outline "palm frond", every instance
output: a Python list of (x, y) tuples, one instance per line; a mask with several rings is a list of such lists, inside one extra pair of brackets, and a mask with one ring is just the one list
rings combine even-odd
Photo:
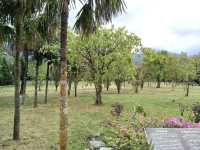
[(118, 15), (119, 14), (124, 12), (126, 7), (124, 0), (80, 0), (80, 1), (83, 5), (82, 9), (78, 12), (77, 17), (77, 19), (74, 26), (75, 31), (85, 34), (87, 34), (95, 31), (95, 30), (99, 25), (110, 22), (112, 19), (112, 17), (114, 17)]
[(4, 24), (0, 23), (0, 43), (5, 42), (9, 42), (13, 40), (14, 38), (15, 33), (15, 29), (13, 27), (6, 24)]
[(91, 5), (87, 4), (86, 3), (78, 13), (77, 16), (76, 24), (75, 22), (74, 28), (76, 31), (82, 33), (87, 34), (95, 31), (96, 27), (96, 23), (95, 21), (93, 7), (92, 9)]
[(95, 0), (95, 17), (97, 22), (102, 24), (105, 23), (106, 23), (112, 20), (112, 17), (114, 17), (118, 15), (119, 14), (124, 12), (126, 7), (124, 0)]

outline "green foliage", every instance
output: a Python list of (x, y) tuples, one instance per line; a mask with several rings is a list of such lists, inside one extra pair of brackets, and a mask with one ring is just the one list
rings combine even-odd
[(166, 67), (165, 69), (165, 65), (167, 62), (167, 52), (164, 51), (158, 52), (151, 51), (153, 52), (149, 53), (149, 55), (146, 55), (145, 59), (144, 57), (144, 65), (148, 65), (149, 69), (149, 70), (154, 78), (163, 78), (165, 71)]
[(166, 51), (157, 51), (159, 52), (147, 48), (143, 50), (145, 55), (142, 70), (143, 68), (143, 75), (146, 79), (151, 80), (157, 80), (159, 79), (161, 81), (180, 82), (193, 81), (195, 78), (195, 66), (192, 62), (192, 58), (191, 58), (184, 53), (182, 53), (179, 55), (174, 54)]
[(144, 108), (143, 107), (139, 105), (140, 106), (136, 106), (136, 108), (135, 112), (140, 114), (145, 113)]
[(13, 65), (14, 61), (13, 57), (8, 55), (5, 51), (5, 50), (0, 49), (0, 85), (5, 85), (14, 83), (13, 82)]
[(83, 60), (84, 65), (86, 70), (86, 79), (95, 83), (99, 82), (101, 84), (105, 79), (110, 78), (113, 80), (118, 79), (122, 80), (126, 80), (129, 76), (129, 78), (133, 78), (134, 74), (134, 67), (131, 62), (131, 50), (135, 45), (140, 44), (140, 40), (136, 35), (132, 34), (130, 34), (123, 28), (113, 29), (115, 28), (109, 29), (104, 29), (102, 28), (97, 31), (95, 35), (92, 35), (88, 38), (83, 39), (79, 41), (78, 45), (78, 49)]
[(147, 142), (144, 131), (142, 128), (139, 132), (139, 130), (135, 130), (132, 126), (122, 124), (121, 122), (117, 121), (112, 121), (111, 123), (110, 121), (108, 128), (104, 137), (105, 142), (111, 147), (112, 147), (117, 150), (148, 150), (150, 149), (150, 145)]
[(199, 123), (200, 121), (200, 104), (198, 103), (196, 104), (194, 104), (192, 108), (192, 109), (194, 116), (194, 121), (195, 123)]
[(74, 34), (73, 32), (69, 32), (68, 35), (68, 44), (69, 42), (68, 46), (69, 50), (67, 57), (68, 55), (68, 74), (74, 82), (78, 83), (83, 77), (84, 75), (84, 69), (85, 67), (83, 63), (83, 57), (82, 59), (81, 55), (78, 50), (78, 46), (77, 43), (78, 43), (80, 39), (79, 39), (78, 35)]

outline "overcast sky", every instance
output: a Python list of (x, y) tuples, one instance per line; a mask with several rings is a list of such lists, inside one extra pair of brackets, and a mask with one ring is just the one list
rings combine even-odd
[[(117, 27), (121, 27), (125, 26), (129, 31), (134, 33), (138, 35), (142, 40), (143, 46), (158, 49), (163, 49), (174, 52), (179, 53), (182, 51), (190, 54), (199, 53), (200, 51), (200, 0), (125, 0), (127, 5), (126, 13), (116, 18), (114, 18), (112, 24)], [(73, 14), (77, 11), (75, 9), (71, 14), (71, 20), (75, 19)]]

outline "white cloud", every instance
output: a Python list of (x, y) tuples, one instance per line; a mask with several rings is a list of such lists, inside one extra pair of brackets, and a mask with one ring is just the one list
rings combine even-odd
[(117, 26), (124, 26), (130, 31), (135, 33), (142, 38), (143, 45), (147, 47), (157, 48), (160, 49), (164, 49), (175, 52), (179, 52), (183, 51), (188, 52), (192, 51), (193, 52), (199, 48), (200, 52), (200, 10), (199, 8), (200, 4), (200, 0), (139, 0), (126, 0), (127, 6), (127, 10), (126, 14), (118, 17), (113, 20), (113, 24)]
[[(179, 52), (183, 51), (188, 52), (192, 51), (193, 52), (199, 48), (200, 53), (200, 10), (199, 8), (200, 4), (200, 0), (138, 0), (125, 0), (127, 5), (126, 13), (116, 18), (114, 18), (112, 24), (118, 27), (121, 26), (125, 26), (129, 31), (137, 34), (142, 40), (143, 45), (147, 47), (157, 48), (160, 49), (164, 49), (175, 52)], [(71, 20), (74, 20), (74, 17), (78, 10), (74, 10), (71, 14)]]

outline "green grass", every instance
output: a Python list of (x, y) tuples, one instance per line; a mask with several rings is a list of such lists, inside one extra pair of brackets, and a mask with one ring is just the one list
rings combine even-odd
[[(112, 89), (108, 92), (104, 91), (103, 98), (103, 106), (97, 106), (93, 105), (95, 97), (94, 90), (91, 88), (86, 88), (81, 85), (79, 91), (79, 95), (76, 99), (71, 95), (69, 103), (70, 108), (69, 111), (69, 150), (83, 150), (87, 148), (87, 138), (92, 135), (105, 132), (105, 129), (103, 125), (106, 120), (110, 120), (111, 118), (110, 112), (112, 103), (119, 102), (124, 106), (124, 111), (123, 115), (126, 121), (130, 119), (132, 109), (134, 105), (142, 105), (149, 116), (154, 116), (162, 118), (164, 117), (177, 116), (179, 115), (178, 107), (178, 103), (190, 104), (200, 101), (200, 87), (191, 87), (189, 97), (184, 97), (184, 92), (183, 87), (177, 87), (173, 92), (170, 87), (164, 87), (160, 89), (146, 87), (143, 91), (138, 94), (134, 94), (132, 89), (130, 87), (122, 91), (122, 94), (116, 94), (116, 90)], [(21, 140), (18, 142), (12, 142), (13, 116), (14, 105), (13, 96), (14, 91), (13, 86), (0, 87), (0, 150), (14, 150), (12, 149), (21, 150), (54, 150), (58, 149), (59, 113), (59, 100), (58, 95), (53, 86), (50, 86), (48, 105), (43, 104), (44, 100), (44, 88), (39, 94), (39, 108), (33, 108), (33, 86), (29, 85), (28, 88), (28, 96), (24, 106), (21, 107)], [(176, 100), (173, 104), (172, 100)]]

